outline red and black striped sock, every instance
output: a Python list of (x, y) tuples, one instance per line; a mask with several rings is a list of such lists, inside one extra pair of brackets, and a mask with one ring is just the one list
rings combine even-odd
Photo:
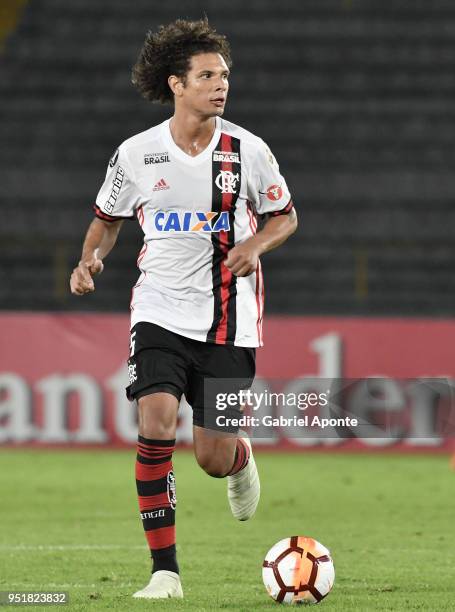
[(136, 471), (136, 481), (140, 511), (146, 538), (151, 551), (153, 562), (152, 573), (159, 570), (165, 570), (179, 572), (176, 556), (175, 510), (176, 503), (175, 484), (172, 461), (172, 455), (175, 448), (175, 440), (153, 440), (138, 436)]
[(238, 438), (236, 447), (234, 463), (230, 472), (226, 475), (231, 476), (241, 471), (248, 463), (250, 456), (250, 450), (248, 446), (242, 438)]

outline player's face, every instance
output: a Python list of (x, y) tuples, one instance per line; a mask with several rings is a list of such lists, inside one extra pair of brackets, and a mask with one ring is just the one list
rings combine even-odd
[(181, 99), (185, 106), (198, 114), (209, 117), (214, 116), (221, 116), (224, 112), (229, 86), (228, 80), (229, 76), (229, 69), (223, 57), (217, 53), (205, 53), (196, 55), (191, 58), (190, 68), (186, 76), (185, 84), (181, 91), (182, 93)]

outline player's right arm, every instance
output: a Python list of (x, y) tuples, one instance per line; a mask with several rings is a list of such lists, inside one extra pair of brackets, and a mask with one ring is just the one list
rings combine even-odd
[(133, 171), (128, 160), (127, 155), (122, 146), (114, 152), (109, 162), (104, 182), (98, 194), (94, 208), (96, 217), (89, 227), (83, 245), (81, 259), (78, 265), (73, 271), (70, 281), (71, 292), (76, 295), (82, 295), (95, 291), (93, 276), (102, 272), (103, 268), (103, 260), (111, 250), (115, 244), (124, 219), (133, 219), (141, 196), (135, 184)]
[(75, 295), (83, 295), (95, 290), (93, 276), (102, 272), (104, 267), (103, 260), (112, 249), (116, 242), (123, 220), (107, 222), (95, 217), (89, 227), (83, 245), (81, 259), (72, 273), (70, 281), (71, 292)]

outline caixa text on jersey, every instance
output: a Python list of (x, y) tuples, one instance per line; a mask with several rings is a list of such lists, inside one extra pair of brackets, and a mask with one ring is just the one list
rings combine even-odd
[(165, 212), (160, 210), (153, 215), (153, 224), (155, 229), (160, 232), (209, 232), (230, 231), (229, 211), (216, 212), (186, 211), (182, 212), (172, 211)]

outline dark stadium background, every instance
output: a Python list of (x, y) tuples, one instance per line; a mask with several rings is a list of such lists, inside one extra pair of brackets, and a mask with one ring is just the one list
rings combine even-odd
[[(231, 39), (234, 63), (226, 118), (261, 135), (273, 150), (288, 181), (301, 221), (298, 232), (287, 244), (264, 258), (268, 313), (372, 315), (453, 315), (455, 294), (454, 255), (455, 199), (454, 148), (455, 114), (455, 7), (450, 0), (396, 0), (387, 3), (371, 0), (240, 1), (166, 2), (107, 0), (30, 0), (2, 2), (3, 36), (0, 89), (2, 191), (0, 306), (4, 309), (127, 311), (131, 284), (136, 280), (135, 256), (141, 245), (137, 223), (125, 224), (118, 246), (108, 260), (109, 273), (99, 280), (99, 292), (81, 301), (68, 293), (68, 275), (78, 259), (83, 234), (92, 217), (91, 206), (104, 175), (108, 158), (121, 141), (167, 117), (171, 109), (142, 101), (130, 83), (130, 71), (147, 29), (178, 17), (197, 18), (206, 13), (214, 25)], [(10, 13), (22, 4), (15, 25)], [(7, 22), (15, 26), (5, 32)]]
[[(164, 120), (173, 110), (143, 101), (130, 83), (130, 72), (147, 30), (175, 19), (204, 16), (231, 41), (234, 62), (226, 118), (262, 136), (275, 154), (292, 193), (301, 224), (286, 244), (262, 257), (266, 290), (265, 347), (257, 352), (259, 384), (300, 382), (303, 376), (334, 378), (389, 377), (403, 401), (392, 415), (409, 420), (398, 440), (385, 437), (345, 439), (289, 437), (283, 431), (262, 443), (256, 455), (264, 490), (257, 516), (239, 527), (228, 514), (223, 481), (207, 478), (181, 446), (175, 455), (179, 515), (177, 528), (186, 596), (178, 610), (263, 610), (269, 604), (259, 576), (265, 551), (281, 538), (299, 534), (314, 536), (333, 551), (337, 575), (334, 591), (322, 604), (329, 610), (453, 610), (455, 558), (453, 531), (453, 472), (448, 469), (448, 455), (454, 451), (455, 342), (455, 0), (195, 0), (0, 0), (0, 589), (37, 590), (69, 589), (75, 611), (143, 609), (129, 597), (148, 573), (148, 558), (136, 509), (133, 468), (137, 429), (135, 409), (125, 398), (129, 303), (142, 238), (137, 222), (126, 223), (92, 294), (79, 299), (69, 293), (69, 275), (79, 259), (83, 236), (93, 216), (92, 207), (112, 153), (124, 139)], [(415, 394), (412, 378), (443, 377), (449, 413), (446, 430), (434, 432), (438, 405), (431, 393)], [(178, 441), (191, 445), (191, 410), (181, 406)]]

